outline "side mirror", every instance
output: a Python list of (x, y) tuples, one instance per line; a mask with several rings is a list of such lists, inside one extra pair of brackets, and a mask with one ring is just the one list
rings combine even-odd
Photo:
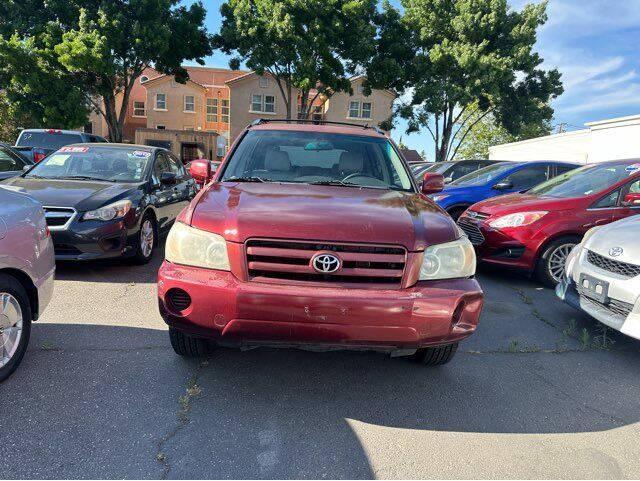
[(160, 183), (164, 185), (171, 185), (176, 183), (176, 181), (177, 177), (175, 173), (171, 172), (162, 172), (160, 178)]
[(493, 186), (493, 189), (500, 190), (509, 190), (513, 188), (513, 183), (509, 181), (501, 181)]
[(447, 184), (453, 181), (453, 178), (451, 177), (447, 177), (445, 178), (444, 179), (444, 183)]
[(440, 192), (444, 189), (444, 177), (440, 174), (427, 172), (424, 176), (421, 188), (421, 191), (424, 195), (428, 195)]
[(622, 204), (623, 206), (634, 207), (640, 207), (640, 193), (628, 193), (624, 196)]
[(195, 181), (199, 186), (202, 186), (210, 181), (212, 177), (212, 173), (211, 164), (209, 160), (205, 159), (197, 159), (192, 161), (189, 165), (188, 169), (190, 174)]
[(32, 166), (33, 165), (24, 165), (22, 169), (23, 172), (25, 172), (29, 170)]

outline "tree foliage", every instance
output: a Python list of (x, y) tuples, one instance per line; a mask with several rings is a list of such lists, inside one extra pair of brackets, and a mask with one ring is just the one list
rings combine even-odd
[(286, 118), (292, 118), (292, 109), (298, 104), (294, 89), (299, 90), (301, 99), (301, 117), (308, 118), (314, 101), (320, 95), (330, 96), (334, 92), (351, 90), (349, 76), (373, 54), (373, 41), (375, 30), (372, 20), (376, 10), (376, 0), (229, 0), (221, 6), (222, 26), (219, 34), (214, 36), (213, 46), (235, 56), (230, 63), (231, 68), (238, 68), (241, 62), (261, 75), (266, 72), (274, 76), (286, 106)]
[[(19, 5), (8, 17), (16, 34), (8, 41), (3, 41), (2, 45), (18, 44), (25, 58), (32, 58), (38, 75), (52, 75), (74, 89), (63, 95), (55, 91), (40, 102), (50, 109), (57, 103), (73, 103), (87, 111), (90, 104), (105, 117), (111, 140), (121, 141), (130, 93), (134, 83), (146, 68), (152, 67), (161, 72), (175, 75), (179, 81), (185, 81), (187, 74), (180, 64), (185, 60), (195, 60), (203, 64), (203, 58), (211, 53), (210, 38), (204, 26), (205, 10), (199, 1), (187, 7), (180, 5), (178, 0), (43, 0), (24, 0), (30, 9), (41, 12), (40, 22), (25, 17), (33, 14)], [(19, 90), (24, 83), (23, 91), (36, 89), (36, 82), (10, 75), (8, 92)], [(20, 67), (20, 63), (12, 57), (1, 57), (0, 61), (6, 59), (9, 71)], [(76, 121), (74, 109), (62, 109), (69, 121)], [(79, 91), (84, 96), (81, 101), (77, 97)], [(49, 122), (48, 117), (43, 117), (43, 122)], [(34, 110), (34, 118), (40, 114)]]
[(407, 119), (410, 132), (425, 128), (435, 142), (435, 157), (438, 162), (450, 158), (464, 133), (476, 126), (487, 115), (492, 115), (496, 123), (514, 136), (527, 125), (548, 121), (554, 113), (548, 102), (563, 92), (559, 71), (555, 70), (544, 71), (541, 67), (542, 59), (534, 50), (537, 29), (546, 22), (546, 3), (525, 5), (521, 11), (513, 11), (504, 0), (402, 0), (404, 14), (386, 2), (377, 20), (378, 30), (375, 53), (367, 67), (367, 75), (371, 86), (392, 88), (401, 93), (406, 100), (397, 110), (397, 114)]

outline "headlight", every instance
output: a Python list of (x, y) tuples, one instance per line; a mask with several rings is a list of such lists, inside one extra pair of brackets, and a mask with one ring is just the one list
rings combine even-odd
[(445, 199), (450, 196), (448, 195), (450, 194), (434, 194), (436, 195), (432, 195), (431, 198), (434, 202), (437, 202)]
[(474, 248), (466, 236), (464, 236), (455, 241), (430, 246), (425, 250), (423, 263), (421, 267), (419, 279), (424, 280), (446, 279), (457, 278), (466, 278), (474, 275), (476, 268), (476, 258)]
[(512, 228), (530, 225), (538, 220), (548, 213), (547, 211), (534, 211), (530, 212), (524, 212), (511, 214), (500, 217), (490, 222), (488, 226), (495, 228)]
[(129, 200), (122, 200), (95, 210), (86, 212), (83, 216), (83, 220), (96, 220), (107, 221), (123, 217), (128, 213), (132, 206), (132, 202)]
[(194, 228), (180, 222), (176, 222), (171, 229), (167, 238), (165, 250), (165, 257), (167, 261), (178, 264), (221, 270), (229, 271), (230, 269), (225, 239), (219, 235)]

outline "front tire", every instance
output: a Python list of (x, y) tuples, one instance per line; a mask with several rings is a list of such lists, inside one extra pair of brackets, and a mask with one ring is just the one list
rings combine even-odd
[(565, 266), (567, 257), (575, 245), (579, 244), (580, 238), (573, 236), (566, 236), (554, 240), (546, 246), (536, 265), (535, 272), (536, 277), (545, 287), (554, 288), (561, 281), (565, 271)]
[(142, 219), (140, 225), (140, 229), (136, 238), (136, 251), (133, 259), (136, 264), (146, 264), (152, 259), (155, 247), (157, 244), (157, 226), (154, 217), (149, 214), (145, 214)]
[(14, 278), (4, 274), (0, 274), (0, 382), (4, 381), (17, 369), (26, 351), (30, 336), (32, 311), (28, 296), (22, 285)]
[(411, 360), (420, 364), (427, 366), (438, 366), (446, 364), (452, 360), (458, 348), (458, 343), (453, 343), (455, 344), (418, 349), (416, 353), (411, 356)]
[(181, 331), (170, 327), (169, 330), (169, 336), (172, 347), (176, 354), (185, 357), (204, 357), (209, 351), (209, 345), (206, 340), (188, 335)]

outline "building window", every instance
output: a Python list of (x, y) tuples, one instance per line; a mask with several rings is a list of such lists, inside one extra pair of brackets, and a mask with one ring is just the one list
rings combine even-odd
[(253, 94), (251, 104), (251, 112), (256, 113), (275, 113), (275, 96), (271, 95)]
[(221, 122), (224, 123), (229, 123), (230, 107), (229, 109), (230, 103), (229, 99), (222, 99), (221, 102)]
[(372, 119), (372, 103), (370, 102), (350, 101), (349, 106), (348, 118), (355, 119)]
[(165, 125), (157, 125), (156, 128), (158, 130), (164, 130), (166, 129)]
[(347, 115), (351, 118), (357, 118), (359, 117), (360, 107), (360, 102), (358, 101), (350, 101), (349, 106), (349, 115)]
[(218, 99), (214, 98), (208, 98), (206, 102), (207, 102), (207, 107), (206, 118), (207, 122), (218, 122)]
[(185, 95), (184, 100), (184, 112), (195, 112), (195, 97), (192, 95)]
[(369, 102), (362, 102), (361, 118), (366, 119), (371, 119), (372, 109), (372, 104)]
[(195, 130), (193, 126), (184, 126), (184, 131), (193, 131)]
[(148, 76), (144, 75), (143, 74), (140, 78), (140, 83), (143, 83), (149, 80)]
[(143, 101), (134, 101), (133, 104), (133, 116), (136, 117), (146, 117), (146, 109), (145, 102)]
[(266, 77), (260, 77), (259, 82), (259, 87), (262, 88), (268, 88), (269, 84), (269, 79)]
[(166, 106), (166, 94), (162, 93), (157, 93), (156, 96), (156, 104), (155, 109), (158, 110), (167, 110)]
[(358, 94), (363, 95), (364, 93), (364, 87), (363, 85), (359, 85), (357, 88), (357, 90)]
[(224, 157), (226, 153), (227, 149), (227, 141), (225, 137), (221, 136), (219, 136), (217, 140), (217, 142), (216, 153), (217, 157)]
[[(318, 121), (323, 121), (323, 106), (317, 105), (311, 108), (309, 112), (309, 120)], [(303, 119), (303, 115), (301, 103), (298, 106), (298, 118)]]

